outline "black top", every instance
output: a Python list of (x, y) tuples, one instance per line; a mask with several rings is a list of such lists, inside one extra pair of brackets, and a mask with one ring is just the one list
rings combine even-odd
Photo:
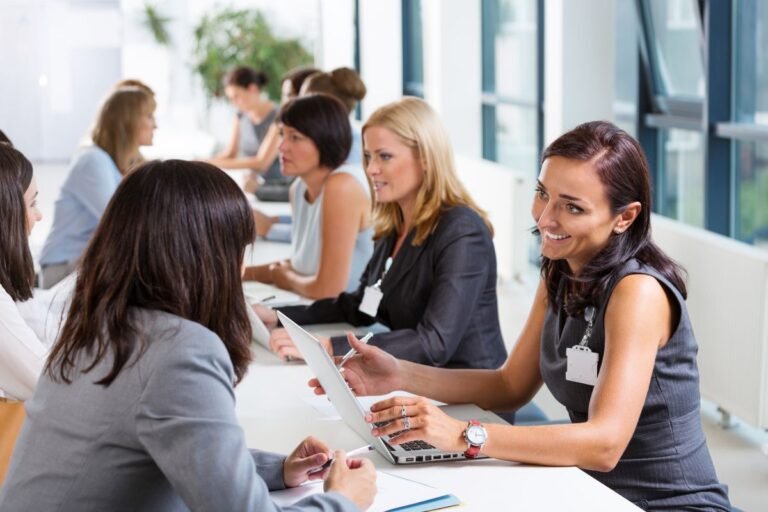
[[(649, 388), (636, 430), (616, 467), (608, 473), (587, 471), (590, 475), (645, 510), (730, 510), (726, 486), (719, 483), (708, 451), (700, 417), (699, 377), (696, 359), (698, 349), (683, 297), (675, 287), (657, 271), (633, 259), (627, 262), (614, 279), (601, 303), (597, 304), (593, 330), (588, 347), (599, 355), (598, 372), (602, 363), (605, 346), (604, 315), (612, 291), (621, 278), (631, 274), (646, 274), (656, 278), (679, 305), (680, 320), (670, 340), (658, 351)], [(580, 342), (588, 324), (583, 317), (569, 317), (562, 306), (564, 287), (561, 283), (557, 304), (548, 307), (541, 340), (540, 370), (545, 382), (556, 399), (567, 408), (572, 423), (586, 422), (593, 386), (566, 381), (566, 349)]]
[[(438, 367), (475, 368), (497, 368), (505, 361), (506, 354), (499, 323), (496, 289), (497, 283), (495, 251), (489, 230), (477, 213), (468, 207), (455, 207), (443, 213), (433, 233), (419, 246), (412, 246), (413, 231), (408, 235), (381, 284), (383, 296), (375, 319), (359, 311), (365, 288), (377, 282), (384, 271), (386, 260), (392, 253), (397, 237), (394, 233), (376, 242), (373, 254), (361, 278), (361, 284), (355, 292), (343, 293), (336, 298), (319, 300), (310, 305), (279, 308), (284, 314), (301, 324), (345, 322), (358, 326), (381, 322), (392, 331), (375, 335), (368, 343), (378, 346), (399, 358)], [(342, 354), (350, 349), (345, 336), (332, 339), (334, 354)]]

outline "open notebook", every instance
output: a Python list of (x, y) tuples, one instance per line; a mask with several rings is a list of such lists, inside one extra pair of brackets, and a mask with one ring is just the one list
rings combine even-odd
[[(402, 477), (379, 471), (377, 475), (377, 495), (368, 512), (408, 512), (436, 510), (459, 504), (457, 497), (442, 490)], [(287, 507), (308, 496), (324, 492), (321, 480), (293, 488), (271, 492), (270, 497), (276, 504), (282, 507)]]

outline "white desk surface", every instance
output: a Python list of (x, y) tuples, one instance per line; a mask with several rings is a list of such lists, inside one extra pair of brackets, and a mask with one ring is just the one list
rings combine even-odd
[[(378, 468), (436, 487), (456, 495), (464, 504), (460, 511), (518, 510), (591, 511), (619, 512), (639, 509), (577, 468), (554, 468), (531, 466), (495, 460), (463, 461), (397, 466), (392, 465), (375, 452), (369, 456)], [(236, 389), (238, 416), (250, 447), (288, 454), (305, 436), (314, 435), (334, 448), (349, 450), (359, 447), (365, 442), (339, 419), (325, 417), (306, 400), (315, 397), (306, 383), (312, 376), (310, 370), (302, 363), (285, 363), (261, 347), (254, 347), (254, 360), (245, 379)]]

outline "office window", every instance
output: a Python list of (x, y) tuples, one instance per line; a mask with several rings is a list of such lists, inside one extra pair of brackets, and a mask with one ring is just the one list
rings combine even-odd
[(660, 130), (662, 154), (662, 170), (663, 182), (659, 184), (661, 200), (659, 207), (660, 213), (664, 215), (698, 227), (704, 227), (704, 176), (703, 153), (704, 145), (702, 133), (678, 129)]
[(636, 6), (631, 2), (621, 1), (614, 4), (615, 12), (614, 25), (615, 41), (614, 68), (615, 92), (613, 110), (615, 124), (632, 135), (637, 136), (636, 124), (637, 120), (638, 82), (639, 53), (638, 46), (638, 24)]
[(424, 97), (423, 79), (423, 40), (422, 27), (421, 0), (402, 0), (403, 34), (403, 94), (413, 96)]
[(704, 75), (701, 44), (701, 30), (700, 19), (694, 0), (652, 0), (644, 4), (647, 9), (649, 28), (654, 34), (650, 41), (650, 50), (654, 67), (657, 90), (660, 94), (677, 97), (701, 99), (704, 94)]
[(757, 0), (744, 0), (735, 4), (735, 13), (734, 58), (735, 112), (734, 121), (742, 123), (750, 123), (768, 126), (768, 2)]
[(482, 71), (483, 157), (532, 174), (537, 171), (542, 138), (542, 115), (541, 68), (543, 5), (541, 0), (482, 0)]
[(768, 249), (768, 143), (752, 142), (741, 142), (735, 144), (736, 162), (735, 184), (734, 188), (736, 195), (735, 202), (738, 206), (735, 229), (736, 238), (763, 248)]

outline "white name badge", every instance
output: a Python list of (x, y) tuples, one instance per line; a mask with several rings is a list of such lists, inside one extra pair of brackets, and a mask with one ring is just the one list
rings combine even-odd
[(566, 377), (568, 381), (594, 386), (597, 380), (597, 368), (599, 355), (593, 352), (586, 346), (577, 345), (566, 349), (567, 364)]
[(363, 298), (358, 310), (367, 315), (375, 318), (381, 301), (383, 297), (383, 293), (377, 286), (367, 286), (365, 290)]

